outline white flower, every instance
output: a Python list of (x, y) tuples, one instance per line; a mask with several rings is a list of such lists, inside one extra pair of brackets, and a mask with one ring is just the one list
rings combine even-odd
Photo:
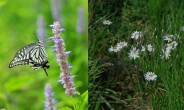
[(138, 56), (139, 52), (139, 49), (136, 50), (136, 47), (133, 47), (132, 51), (131, 49), (129, 55), (130, 58), (134, 58), (134, 60), (138, 57), (140, 56)]
[(105, 25), (111, 25), (113, 23), (109, 20), (104, 20), (103, 23)]
[(108, 50), (110, 51), (108, 52), (116, 52), (120, 51), (120, 49), (116, 47), (111, 46)]
[(179, 44), (175, 41), (172, 42), (174, 46), (173, 48), (177, 48), (175, 47)]
[(164, 36), (163, 35), (164, 40), (168, 41), (169, 42), (170, 42), (174, 39), (176, 38), (172, 35), (168, 35), (168, 34)]
[(149, 72), (149, 70), (144, 76), (147, 81), (155, 81), (157, 79), (157, 75), (153, 72)]
[(170, 52), (172, 48), (170, 47), (166, 47), (166, 52)]
[(137, 41), (138, 38), (143, 36), (142, 32), (140, 31), (134, 31), (132, 34), (131, 38), (134, 39), (136, 39)]
[(149, 44), (148, 46), (147, 44), (148, 51), (151, 52), (153, 51), (153, 48), (151, 44)]
[(142, 46), (142, 47), (141, 51), (145, 51), (145, 46)]
[(112, 45), (108, 50), (110, 51), (108, 52), (113, 52), (114, 51), (114, 47)]
[(127, 46), (127, 42), (123, 41), (125, 42), (121, 42), (117, 43), (116, 47), (117, 45), (117, 48), (122, 49), (122, 48)]
[(184, 31), (184, 27), (182, 26), (180, 29), (180, 31)]
[(177, 44), (178, 45), (176, 41), (174, 41), (172, 42), (167, 44), (167, 48), (173, 49), (172, 50), (176, 48)]
[(170, 48), (166, 48), (166, 51), (163, 49), (162, 48), (163, 54), (162, 58), (169, 59), (170, 55), (171, 57), (170, 52)]

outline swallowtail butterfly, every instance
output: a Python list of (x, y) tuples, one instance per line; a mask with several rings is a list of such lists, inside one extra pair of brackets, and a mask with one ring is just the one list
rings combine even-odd
[(9, 68), (13, 68), (14, 66), (23, 65), (29, 65), (35, 70), (36, 70), (41, 67), (43, 68), (46, 73), (46, 69), (49, 68), (48, 61), (44, 59), (49, 56), (46, 54), (45, 47), (44, 43), (41, 41), (36, 42), (38, 43), (32, 43), (25, 46), (18, 51), (14, 56), (13, 60), (10, 62), (9, 67)]

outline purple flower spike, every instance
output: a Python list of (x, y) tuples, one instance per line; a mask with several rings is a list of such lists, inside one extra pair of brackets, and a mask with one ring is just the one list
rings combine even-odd
[(70, 54), (71, 53), (70, 51), (66, 52), (65, 49), (65, 45), (64, 40), (60, 38), (60, 33), (64, 32), (65, 29), (61, 28), (60, 29), (60, 25), (59, 22), (53, 22), (55, 23), (49, 26), (52, 28), (52, 31), (54, 35), (53, 38), (54, 36), (53, 40), (55, 44), (53, 47), (53, 51), (57, 53), (56, 54), (57, 61), (59, 64), (61, 71), (62, 71), (60, 75), (61, 80), (57, 81), (61, 83), (66, 90), (65, 89), (65, 94), (69, 95), (73, 95), (77, 93), (74, 86), (73, 77), (71, 76), (70, 69), (73, 67), (68, 63), (67, 58)]
[(45, 29), (45, 24), (44, 19), (42, 15), (39, 15), (37, 22), (38, 29), (37, 30), (37, 35), (39, 40), (43, 42), (45, 42), (45, 37), (46, 36), (45, 32), (46, 34)]
[(46, 84), (45, 87), (45, 94), (44, 92), (46, 99), (47, 100), (43, 103), (45, 103), (45, 107), (44, 110), (56, 110), (56, 108), (54, 106), (56, 102), (53, 97), (54, 97), (54, 95), (52, 91), (52, 89), (50, 85), (51, 84)]
[(85, 32), (85, 24), (86, 26), (85, 22), (84, 9), (83, 7), (79, 7), (78, 10), (78, 19), (77, 23), (76, 30), (79, 34), (84, 34)]
[(62, 14), (60, 10), (61, 8), (61, 4), (63, 4), (62, 1), (64, 0), (51, 0), (51, 6), (52, 16), (55, 21), (60, 21), (60, 24), (62, 20), (61, 17)]

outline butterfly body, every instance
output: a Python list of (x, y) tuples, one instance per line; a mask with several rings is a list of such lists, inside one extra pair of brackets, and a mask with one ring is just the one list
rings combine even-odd
[(47, 71), (46, 73), (46, 69), (50, 68), (49, 63), (47, 60), (40, 62), (35, 62), (34, 59), (33, 61), (31, 57), (29, 60), (29, 64), (31, 68), (32, 67), (34, 70), (38, 70), (41, 66), (43, 68), (47, 76), (48, 76)]

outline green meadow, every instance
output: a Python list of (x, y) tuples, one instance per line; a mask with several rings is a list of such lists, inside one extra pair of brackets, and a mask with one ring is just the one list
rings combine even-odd
[[(184, 37), (183, 27), (184, 23), (184, 3), (180, 0), (173, 1), (171, 0), (135, 0), (137, 1), (129, 0), (107, 0), (109, 1), (101, 0), (91, 0), (89, 3), (89, 16), (88, 20), (89, 24), (88, 31), (88, 44), (89, 42), (88, 51), (89, 63), (88, 67), (89, 79), (89, 104), (88, 106), (90, 110), (183, 110), (184, 108), (184, 66), (184, 47), (183, 43)], [(110, 21), (109, 22), (103, 23), (105, 19)]]
[[(88, 63), (88, 52), (87, 47), (88, 43), (87, 38), (88, 34), (87, 25), (88, 10), (87, 1), (81, 0), (75, 0), (71, 1), (65, 0), (33, 0), (29, 1), (19, 0), (14, 1), (4, 0), (0, 0), (0, 38), (1, 36), (0, 45), (1, 49), (0, 54), (0, 110), (41, 110), (45, 109), (46, 110), (45, 105), (46, 98), (44, 94), (45, 92), (45, 86), (48, 82), (51, 85), (54, 96), (53, 97), (55, 101), (54, 105), (57, 110), (60, 109), (60, 110), (67, 109), (81, 110), (80, 106), (84, 109), (87, 109), (87, 101), (82, 95), (83, 93), (87, 94), (88, 84), (88, 71), (87, 67)], [(8, 68), (10, 63), (19, 49), (29, 44), (38, 42), (38, 20), (39, 16), (42, 16), (44, 20), (44, 28), (45, 34), (43, 35), (46, 39), (53, 36), (52, 30), (49, 25), (53, 24), (56, 20), (56, 18), (60, 21), (61, 27), (66, 31), (60, 34), (61, 38), (65, 41), (65, 51), (71, 51), (71, 54), (69, 55), (67, 60), (72, 67), (70, 71), (73, 77), (75, 86), (79, 94), (71, 96), (66, 95), (64, 86), (57, 80), (61, 80), (60, 73), (62, 72), (56, 59), (56, 53), (51, 49), (54, 45), (53, 41), (46, 42), (46, 52), (48, 55), (47, 61), (48, 59), (50, 67), (47, 71), (48, 75), (47, 77), (42, 67), (38, 70), (34, 70), (28, 65), (16, 66), (12, 68)], [(82, 32), (77, 30), (78, 22), (82, 16), (82, 28), (83, 28)], [(79, 15), (79, 10), (81, 7), (83, 10), (83, 15)], [(85, 98), (88, 96), (86, 94)]]

